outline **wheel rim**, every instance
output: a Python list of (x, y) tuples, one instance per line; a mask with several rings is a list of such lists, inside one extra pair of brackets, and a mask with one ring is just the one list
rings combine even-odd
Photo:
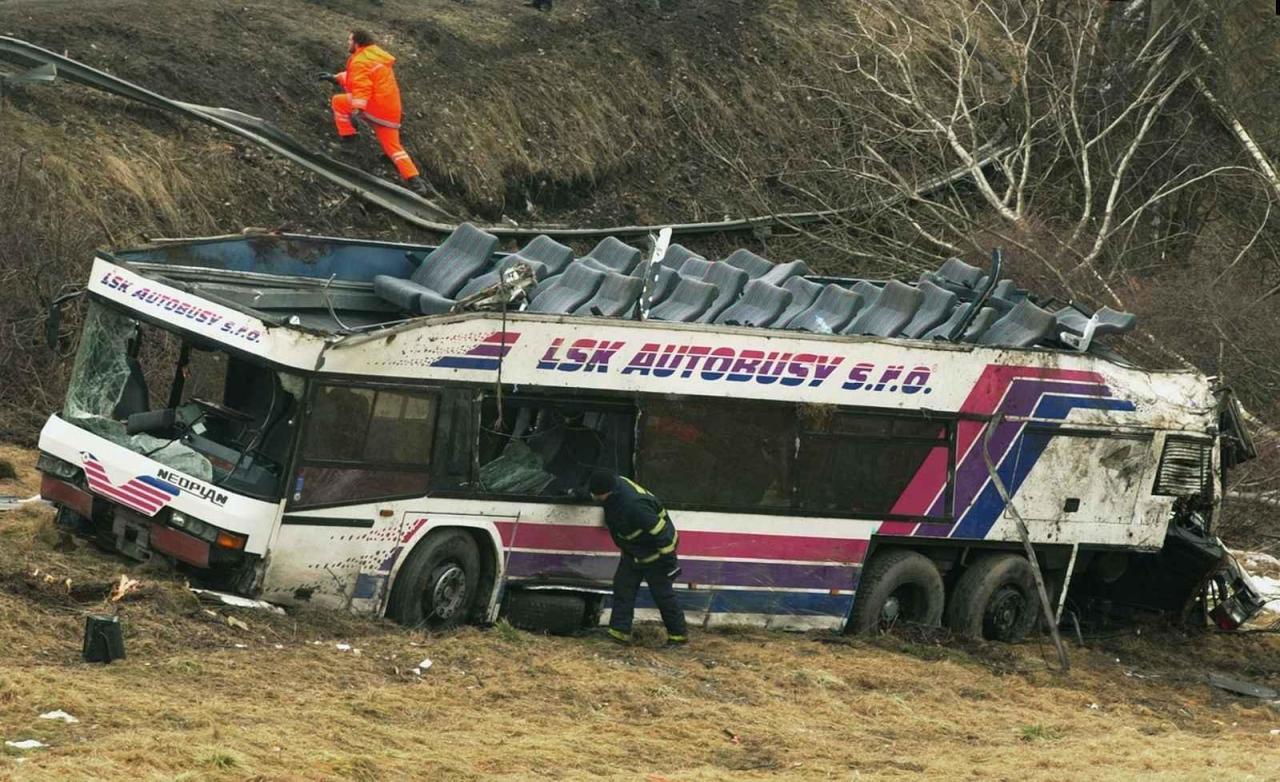
[(455, 618), (463, 609), (466, 601), (466, 578), (465, 571), (455, 563), (446, 563), (433, 570), (426, 592), (431, 609), (427, 618), (445, 621)]
[(1026, 596), (1014, 586), (1004, 586), (997, 590), (988, 602), (983, 618), (983, 631), (986, 638), (994, 640), (1005, 640), (1013, 636), (1015, 629), (1021, 621), (1028, 606)]
[(910, 584), (905, 584), (896, 589), (885, 601), (880, 613), (880, 623), (882, 627), (889, 627), (901, 621), (917, 622), (921, 620), (924, 602), (922, 590)]

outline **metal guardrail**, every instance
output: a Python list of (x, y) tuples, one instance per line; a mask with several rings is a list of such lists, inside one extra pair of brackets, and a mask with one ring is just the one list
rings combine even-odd
[[(98, 69), (20, 39), (0, 35), (0, 59), (33, 68), (52, 64), (60, 77), (166, 111), (182, 114), (235, 134), (272, 151), (420, 227), (440, 233), (449, 233), (458, 225), (443, 208), (394, 183), (311, 150), (266, 120), (228, 108), (211, 107), (174, 100)], [(562, 238), (646, 235), (667, 227), (676, 235), (750, 231), (820, 222), (834, 216), (880, 208), (912, 197), (904, 193), (879, 202), (852, 207), (801, 212), (789, 212), (708, 222), (580, 228), (546, 225), (519, 227), (504, 225), (483, 225), (485, 231), (504, 237), (531, 237), (541, 234)], [(922, 195), (969, 176), (971, 169), (966, 166), (922, 183), (913, 195)], [(991, 165), (1013, 147), (992, 142), (979, 149), (977, 167)]]

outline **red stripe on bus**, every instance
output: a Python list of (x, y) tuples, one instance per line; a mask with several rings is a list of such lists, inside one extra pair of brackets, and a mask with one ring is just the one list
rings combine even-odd
[[(803, 536), (696, 531), (680, 530), (679, 535), (679, 554), (723, 558), (744, 558), (797, 561), (858, 563), (864, 559), (868, 544), (868, 540), (826, 538)], [(517, 526), (512, 522), (496, 522), (503, 544), (511, 547), (513, 531), (516, 535), (515, 547), (524, 549), (599, 552), (616, 551), (616, 547), (604, 527), (527, 523)]]

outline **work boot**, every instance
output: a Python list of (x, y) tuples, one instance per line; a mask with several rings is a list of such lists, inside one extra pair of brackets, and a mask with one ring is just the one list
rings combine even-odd
[(421, 176), (415, 176), (406, 181), (407, 187), (423, 198), (429, 200), (435, 198), (439, 198), (440, 194)]
[(688, 635), (680, 635), (668, 633), (666, 641), (664, 645), (665, 648), (673, 648), (684, 647), (688, 645), (689, 641)]

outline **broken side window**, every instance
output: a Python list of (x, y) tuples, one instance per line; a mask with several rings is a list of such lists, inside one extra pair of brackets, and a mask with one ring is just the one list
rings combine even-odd
[(500, 415), (496, 397), (487, 397), (482, 403), (478, 487), (484, 493), (548, 496), (564, 495), (571, 489), (585, 487), (591, 472), (598, 467), (631, 476), (635, 412), (631, 405), (605, 401), (595, 402), (586, 400), (556, 401), (525, 398), (505, 398)]
[(791, 504), (795, 430), (793, 406), (788, 404), (693, 398), (652, 399), (643, 403), (639, 463), (639, 482), (668, 504), (724, 510), (754, 510), (789, 509)]
[(429, 474), (438, 401), (434, 392), (319, 384), (313, 398), (304, 435), (303, 456), (295, 481), (291, 498), (293, 507), (310, 507), (425, 494)]

